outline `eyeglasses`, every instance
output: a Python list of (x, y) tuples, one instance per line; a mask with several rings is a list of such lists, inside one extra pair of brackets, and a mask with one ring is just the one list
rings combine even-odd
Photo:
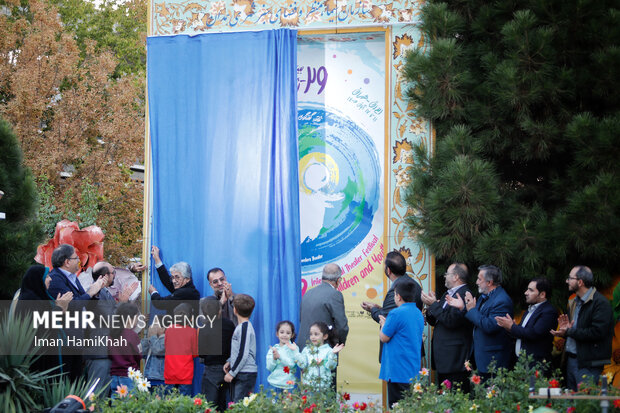
[(79, 257), (69, 257), (71, 258), (67, 258), (67, 260), (79, 260)]

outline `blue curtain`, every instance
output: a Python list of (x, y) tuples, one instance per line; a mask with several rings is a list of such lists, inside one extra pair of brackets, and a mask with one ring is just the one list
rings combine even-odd
[[(284, 30), (213, 34), (194, 36), (154, 37), (148, 39), (148, 94), (153, 167), (152, 241), (161, 249), (163, 261), (168, 267), (177, 261), (186, 261), (192, 266), (194, 283), (204, 297), (213, 293), (206, 279), (206, 272), (213, 267), (222, 267), (235, 293), (247, 293), (255, 299), (256, 307), (251, 318), (257, 337), (258, 384), (267, 384), (265, 357), (269, 345), (275, 342), (275, 324), (287, 318), (298, 325), (300, 298), (300, 265), (297, 128), (296, 113), (296, 31)], [(151, 273), (155, 286), (162, 292), (162, 286), (156, 274)]]

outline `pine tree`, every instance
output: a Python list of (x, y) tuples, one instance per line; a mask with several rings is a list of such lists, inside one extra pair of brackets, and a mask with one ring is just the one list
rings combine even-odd
[(565, 279), (572, 265), (583, 264), (592, 267), (597, 286), (607, 286), (620, 265), (620, 178), (617, 166), (620, 155), (620, 103), (618, 91), (620, 87), (620, 15), (613, 0), (531, 0), (519, 2), (500, 0), (494, 2), (463, 0), (446, 3), (429, 0), (423, 10), (422, 32), (432, 47), (427, 54), (417, 51), (410, 54), (405, 69), (407, 79), (413, 83), (408, 93), (419, 115), (431, 120), (436, 131), (436, 148), (417, 147), (407, 202), (416, 213), (408, 221), (422, 241), (437, 257), (438, 273), (452, 261), (466, 262), (472, 269), (485, 263), (498, 265), (504, 272), (504, 285), (514, 297), (521, 297), (528, 280), (536, 276), (547, 276), (557, 286), (555, 302), (562, 302), (566, 296)]
[(35, 263), (34, 258), (38, 244), (43, 241), (43, 233), (41, 227), (36, 218), (37, 200), (37, 190), (29, 169), (24, 166), (22, 160), (22, 153), (16, 137), (7, 122), (0, 118), (0, 189), (5, 193), (0, 202), (0, 211), (6, 213), (6, 218), (0, 221), (0, 299), (10, 299), (19, 287), (23, 275), (28, 267)]

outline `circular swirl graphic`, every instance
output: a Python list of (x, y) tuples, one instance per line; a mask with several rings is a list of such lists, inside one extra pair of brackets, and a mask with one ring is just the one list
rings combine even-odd
[(318, 105), (302, 104), (298, 111), (299, 145), (299, 169), (302, 265), (306, 271), (341, 258), (362, 242), (371, 229), (374, 216), (379, 206), (380, 192), (380, 165), (375, 144), (368, 134), (356, 124), (333, 110)]

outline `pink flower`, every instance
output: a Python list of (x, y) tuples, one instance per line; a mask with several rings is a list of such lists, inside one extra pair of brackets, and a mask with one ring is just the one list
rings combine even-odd
[(470, 361), (468, 360), (466, 360), (464, 364), (464, 368), (465, 367), (467, 371), (471, 371), (472, 370)]
[(123, 398), (127, 396), (128, 394), (128, 389), (126, 385), (119, 385), (121, 386), (117, 386), (116, 392), (120, 398)]
[(447, 390), (450, 390), (452, 386), (451, 382), (447, 379), (445, 380), (441, 383)]

